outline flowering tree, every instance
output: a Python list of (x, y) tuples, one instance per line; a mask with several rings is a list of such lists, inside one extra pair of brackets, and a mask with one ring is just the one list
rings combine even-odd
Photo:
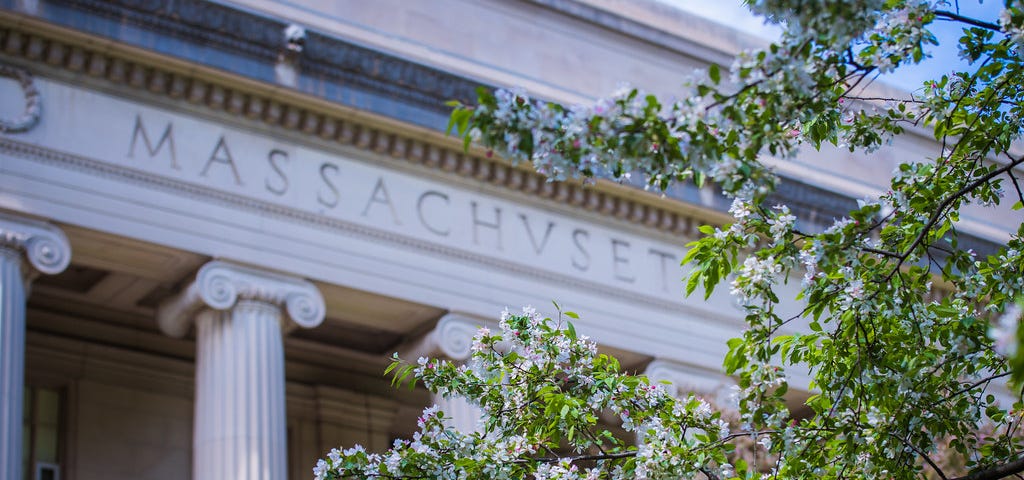
[[(440, 411), (426, 410), (418, 435), (380, 455), (357, 450), (335, 451), (316, 468), (318, 478), (656, 478), (855, 477), (992, 479), (1024, 472), (1019, 394), (1024, 368), (1016, 303), (1024, 288), (1021, 228), (1002, 247), (982, 255), (960, 248), (957, 225), (961, 209), (970, 203), (1024, 205), (1018, 167), (1024, 160), (1019, 144), (1024, 106), (1024, 1), (1007, 0), (998, 21), (964, 17), (954, 2), (913, 0), (751, 0), (750, 9), (787, 29), (779, 42), (763, 50), (741, 54), (727, 72), (716, 64), (692, 78), (682, 99), (670, 105), (630, 88), (590, 105), (569, 107), (532, 100), (521, 91), (481, 92), (478, 105), (457, 107), (451, 125), (463, 136), (515, 161), (528, 161), (553, 180), (642, 174), (650, 188), (663, 189), (675, 182), (715, 182), (732, 201), (733, 224), (700, 229), (706, 236), (691, 244), (683, 262), (692, 268), (686, 291), (710, 293), (724, 281), (745, 307), (748, 329), (730, 343), (724, 370), (738, 379), (738, 424), (730, 425), (701, 398), (674, 399), (642, 377), (621, 374), (615, 360), (602, 356), (561, 317), (546, 321), (531, 311), (503, 316), (501, 333), (480, 332), (471, 365), (459, 367), (435, 360), (393, 365), (397, 381), (411, 375), (439, 393), (466, 397), (480, 405), (486, 418), (481, 432), (463, 434), (444, 427)], [(912, 126), (931, 128), (937, 141), (934, 158), (908, 159), (894, 172), (889, 190), (821, 231), (803, 230), (787, 207), (765, 204), (777, 178), (759, 159), (765, 155), (784, 157), (828, 143), (871, 153)], [(937, 20), (958, 22), (965, 27), (957, 48), (970, 69), (938, 78), (906, 98), (870, 98), (863, 88), (874, 76), (926, 58), (925, 48), (937, 42), (928, 29)], [(783, 401), (787, 367), (811, 371), (810, 417), (792, 419)], [(753, 438), (760, 462), (748, 466), (734, 451), (737, 441)], [(623, 438), (600, 426), (599, 418), (611, 411), (635, 437)], [(798, 298), (778, 298), (781, 283), (800, 282)], [(992, 393), (1011, 379), (1013, 398), (999, 400)], [(798, 321), (809, 326), (796, 335), (785, 325)], [(780, 306), (796, 304), (800, 313), (785, 317)]]

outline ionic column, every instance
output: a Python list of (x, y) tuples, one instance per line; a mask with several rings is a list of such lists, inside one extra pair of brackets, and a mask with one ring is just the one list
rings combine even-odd
[[(435, 328), (402, 353), (403, 358), (413, 361), (420, 357), (444, 358), (456, 363), (462, 363), (470, 358), (473, 339), (483, 322), (457, 314), (448, 314), (440, 319)], [(448, 426), (465, 434), (481, 429), (482, 412), (480, 407), (463, 397), (432, 394), (432, 400), (446, 416), (450, 418), (447, 422)]]
[(0, 213), (0, 479), (22, 479), (22, 421), (24, 381), (25, 325), (26, 302), (31, 279), (40, 274), (55, 274), (65, 270), (70, 260), (70, 248), (67, 238), (58, 228), (48, 224)]
[(214, 260), (201, 268), (195, 281), (177, 296), (162, 304), (158, 312), (158, 324), (166, 334), (182, 338), (195, 323), (197, 341), (195, 407), (193, 437), (193, 480), (286, 480), (287, 474), (285, 379), (282, 328), (289, 319), (300, 327), (313, 328), (322, 322), (325, 311), (323, 298), (313, 284), (305, 280)]

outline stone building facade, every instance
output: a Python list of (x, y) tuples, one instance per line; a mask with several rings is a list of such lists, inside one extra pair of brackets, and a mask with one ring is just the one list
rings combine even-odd
[[(416, 415), (433, 400), (423, 391), (394, 390), (381, 374), (392, 352), (424, 352), (464, 359), (473, 329), (493, 321), (504, 306), (560, 304), (583, 315), (577, 326), (622, 360), (623, 366), (713, 395), (730, 385), (719, 369), (725, 341), (742, 328), (741, 312), (724, 293), (705, 301), (683, 298), (679, 262), (698, 225), (725, 221), (725, 201), (712, 190), (678, 186), (660, 197), (627, 184), (549, 183), (525, 166), (513, 166), (444, 135), (449, 99), (472, 101), (476, 86), (523, 86), (537, 96), (565, 102), (587, 101), (627, 82), (669, 95), (687, 73), (711, 62), (729, 64), (731, 55), (758, 42), (717, 24), (648, 1), (558, 0), (317, 1), (313, 0), (0, 0), (0, 359), (0, 479), (300, 479), (329, 447), (359, 443), (379, 449), (414, 429)], [(826, 152), (776, 164), (785, 178), (778, 194), (810, 226), (842, 216), (858, 197), (877, 192), (896, 159), (934, 150), (925, 131), (871, 158)], [(963, 222), (979, 246), (1004, 237), (998, 220), (980, 212)], [(469, 426), (471, 409), (456, 402), (445, 405)]]

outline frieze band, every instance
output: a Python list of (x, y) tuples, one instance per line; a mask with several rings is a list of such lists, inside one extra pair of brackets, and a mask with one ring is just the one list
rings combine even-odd
[[(37, 30), (3, 25), (12, 21), (0, 10), (0, 51), (13, 57), (46, 64), (114, 84), (128, 85), (138, 90), (183, 100), (195, 105), (257, 121), (405, 161), (544, 198), (669, 233), (691, 235), (695, 225), (690, 213), (692, 208), (652, 197), (646, 198), (622, 194), (608, 188), (585, 188), (578, 184), (546, 182), (544, 178), (523, 168), (512, 167), (502, 160), (462, 153), (460, 149), (406, 136), (397, 131), (358, 121), (343, 113), (334, 114), (301, 107), (272, 92), (273, 86), (262, 92), (161, 68), (158, 63), (114, 54), (108, 49), (90, 50), (45, 36)], [(800, 220), (814, 226), (846, 215), (854, 203), (853, 199), (785, 178), (774, 196), (781, 203), (790, 204)], [(669, 192), (669, 197), (722, 212), (727, 205), (716, 196), (711, 205), (705, 204), (692, 188)], [(962, 234), (963, 239), (980, 252), (992, 251), (991, 242)], [(319, 48), (316, 32), (308, 32), (304, 56)], [(275, 24), (275, 32), (265, 42), (272, 42), (278, 50), (282, 47), (281, 25)], [(358, 60), (375, 71), (380, 70), (380, 64)], [(416, 69), (398, 68), (405, 75)], [(400, 80), (396, 85), (410, 84)], [(438, 103), (446, 97), (435, 97)], [(67, 0), (76, 4), (90, 3)], [(102, 9), (99, 2), (92, 6)]]

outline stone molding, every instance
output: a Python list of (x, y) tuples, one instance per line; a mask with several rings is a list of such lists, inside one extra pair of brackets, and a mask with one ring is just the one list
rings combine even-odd
[[(203, 0), (170, 1), (166, 0), (45, 0), (54, 6), (78, 12), (80, 17), (98, 20), (94, 24), (74, 19), (74, 26), (90, 32), (90, 40), (65, 42), (42, 32), (56, 29), (50, 24), (26, 18), (5, 19), (0, 10), (0, 36), (3, 52), (130, 87), (343, 144), (496, 185), (670, 233), (693, 234), (691, 216), (698, 213), (706, 224), (730, 221), (723, 213), (729, 203), (724, 200), (707, 203), (694, 186), (665, 192), (669, 200), (605, 180), (587, 189), (576, 183), (551, 183), (528, 168), (510, 168), (508, 162), (475, 152), (467, 156), (451, 138), (435, 142), (415, 140), (406, 129), (376, 128), (372, 122), (353, 121), (353, 115), (337, 115), (285, 101), (289, 93), (315, 97), (322, 107), (325, 100), (342, 109), (350, 99), (332, 97), (323, 89), (301, 93), (275, 88), (259, 94), (240, 87), (239, 82), (196, 75), (202, 68), (190, 67), (205, 60), (196, 53), (161, 52), (191, 66), (173, 72), (159, 53), (119, 52), (111, 44), (102, 49), (88, 49), (82, 45), (97, 44), (91, 35), (105, 35), (127, 43), (140, 42), (134, 38), (121, 38), (121, 23), (138, 27), (150, 35), (195, 45), (197, 52), (211, 45), (240, 59), (255, 59), (271, 71), (286, 43), (280, 34), (288, 27), (286, 22)], [(354, 86), (377, 96), (425, 108), (443, 122), (451, 108), (444, 105), (450, 99), (472, 102), (479, 82), (370, 49), (310, 29), (300, 57), (301, 69), (319, 81), (335, 86), (330, 91)], [(540, 6), (657, 43), (671, 36), (674, 42), (689, 42), (609, 12), (571, 0), (529, 0)], [(852, 199), (815, 189), (817, 200), (801, 203), (813, 211), (793, 210), (796, 216), (827, 219), (844, 216), (850, 209), (832, 209), (834, 196), (853, 206)], [(359, 121), (367, 110), (433, 129), (441, 128), (437, 121), (425, 123), (377, 106), (368, 98), (357, 102)], [(255, 70), (231, 73), (266, 83), (275, 80)], [(94, 26), (102, 21), (118, 21), (118, 27), (108, 31)], [(13, 20), (16, 26), (4, 34), (2, 25)], [(786, 181), (797, 189), (805, 185)]]
[[(49, 0), (44, 2), (78, 11), (74, 15), (111, 19), (120, 26), (129, 25), (199, 45), (245, 56), (269, 65), (275, 63), (280, 53), (287, 48), (287, 40), (282, 34), (290, 26), (287, 21), (204, 0)], [(467, 101), (475, 99), (475, 89), (481, 83), (431, 67), (410, 62), (399, 57), (351, 43), (321, 32), (307, 31), (302, 52), (294, 59), (301, 62), (304, 74), (320, 79), (326, 78), (347, 86), (352, 86), (407, 102), (446, 116), (448, 110), (444, 101), (452, 99)]]
[(197, 274), (196, 280), (177, 295), (163, 302), (157, 310), (157, 322), (161, 330), (169, 336), (180, 338), (187, 334), (197, 312), (204, 308), (222, 311), (232, 309), (239, 301), (252, 301), (284, 308), (291, 320), (303, 328), (314, 328), (323, 321), (325, 313), (324, 300), (318, 289), (310, 282), (293, 277), (216, 260), (204, 265)]
[[(723, 23), (711, 22), (701, 19), (687, 22), (702, 33), (706, 31), (718, 38), (729, 36), (727, 42), (703, 44), (688, 38), (687, 32), (669, 31), (637, 21), (609, 10), (599, 8), (578, 0), (525, 0), (529, 2), (552, 10), (655, 45), (692, 56), (708, 63), (728, 64), (732, 62), (735, 51), (754, 48), (760, 45), (761, 40), (737, 31)], [(672, 12), (683, 18), (694, 18), (687, 12)], [(666, 10), (673, 7), (665, 5)]]
[(245, 85), (177, 71), (150, 59), (132, 59), (112, 53), (109, 49), (94, 49), (77, 42), (69, 42), (13, 26), (7, 26), (0, 11), (0, 53), (32, 62), (44, 62), (65, 72), (81, 74), (122, 87), (186, 102), (192, 105), (236, 116), (245, 121), (254, 121), (387, 157), (399, 162), (415, 165), (552, 201), (674, 235), (692, 235), (695, 230), (692, 215), (696, 208), (610, 182), (595, 186), (586, 186), (578, 182), (553, 182), (523, 166), (512, 166), (507, 161), (485, 155), (482, 151), (463, 152), (460, 142), (433, 132), (429, 136), (438, 140), (425, 139), (422, 133), (377, 124), (340, 106), (332, 112), (316, 110), (288, 100), (279, 89), (267, 84), (264, 89), (249, 88)]
[[(634, 187), (603, 180), (590, 187), (577, 182), (550, 182), (524, 165), (514, 166), (477, 148), (464, 153), (459, 142), (441, 134), (335, 103), (324, 103), (325, 99), (205, 68), (189, 67), (180, 60), (99, 41), (89, 35), (69, 32), (46, 23), (0, 11), (0, 59), (6, 56), (34, 68), (53, 69), (60, 75), (82, 75), (100, 84), (183, 102), (213, 112), (234, 116), (244, 122), (257, 122), (346, 147), (358, 149), (403, 164), (414, 165), (444, 174), (490, 185), (672, 235), (691, 237), (700, 223), (721, 224), (731, 220), (723, 211), (729, 204), (723, 200), (708, 203), (691, 187), (680, 185), (660, 197)], [(810, 225), (822, 225), (846, 215), (855, 205), (853, 199), (785, 177), (770, 201), (791, 205), (796, 216)], [(380, 65), (372, 58), (381, 52), (365, 49), (352, 53), (350, 60), (367, 67)], [(994, 243), (978, 237), (963, 234), (961, 240), (981, 252), (996, 251)], [(284, 43), (278, 23), (266, 42), (278, 52)], [(395, 58), (399, 72), (415, 72), (421, 65)], [(364, 81), (382, 88), (385, 83), (360, 67), (352, 71), (367, 76)], [(304, 56), (316, 46), (317, 32), (308, 32)], [(418, 83), (395, 80), (388, 88), (411, 88)], [(107, 12), (112, 10), (102, 2), (83, 2)], [(208, 2), (190, 0), (189, 9)], [(193, 39), (191, 30), (176, 33)], [(435, 97), (434, 102), (441, 102), (449, 97)], [(135, 4), (139, 1), (118, 0)]]
[[(692, 309), (681, 302), (666, 300), (655, 296), (632, 292), (564, 274), (548, 271), (518, 263), (414, 238), (329, 217), (306, 211), (252, 199), (136, 170), (123, 168), (85, 157), (68, 154), (0, 137), (0, 153), (107, 177), (126, 181), (169, 192), (215, 202), (235, 208), (242, 208), (312, 227), (326, 229), (348, 235), (415, 249), (437, 256), (443, 256), (456, 261), (491, 267), (560, 285), (567, 285), (594, 292), (610, 298), (619, 298), (631, 302), (641, 302), (649, 306), (676, 313), (695, 313)], [(729, 316), (716, 317), (722, 321), (731, 321)], [(708, 312), (700, 312), (706, 317)]]
[(70, 243), (64, 233), (58, 228), (48, 223), (10, 215), (0, 212), (0, 247), (6, 247), (23, 253), (28, 262), (37, 272), (49, 275), (60, 273), (69, 265), (71, 257)]

